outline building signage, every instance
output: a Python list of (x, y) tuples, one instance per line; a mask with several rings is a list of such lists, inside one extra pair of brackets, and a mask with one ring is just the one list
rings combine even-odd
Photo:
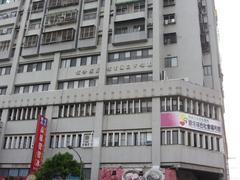
[[(152, 66), (152, 62), (150, 61), (147, 62), (137, 63), (132, 64), (132, 63), (127, 64), (126, 62), (126, 64), (114, 65), (114, 63), (109, 64), (106, 71), (110, 73), (115, 72), (127, 71), (139, 69), (151, 68)], [(89, 69), (85, 68), (87, 69), (82, 69), (77, 71), (76, 74), (77, 75), (88, 75), (99, 74), (100, 70), (100, 68), (87, 68)]]
[(164, 112), (162, 113), (161, 114), (161, 127), (181, 127), (194, 130), (210, 133), (221, 135), (222, 133), (221, 122), (219, 121), (207, 118), (194, 115), (181, 112)]
[(44, 150), (46, 135), (48, 119), (41, 115), (38, 115), (37, 124), (36, 132), (35, 136), (35, 140), (33, 152), (31, 165), (30, 170), (30, 174), (31, 174), (37, 171), (40, 167), (42, 163), (43, 158)]
[(100, 169), (100, 180), (141, 180), (145, 179), (150, 178), (154, 180), (156, 177), (156, 180), (162, 180), (164, 176), (165, 177), (164, 180), (175, 180), (177, 179), (176, 175), (176, 171), (173, 169), (160, 169), (163, 170), (162, 172), (158, 170), (152, 169), (149, 170), (145, 169), (134, 169), (136, 168), (132, 169), (127, 168), (127, 169), (121, 167), (117, 168), (111, 167), (105, 167)]

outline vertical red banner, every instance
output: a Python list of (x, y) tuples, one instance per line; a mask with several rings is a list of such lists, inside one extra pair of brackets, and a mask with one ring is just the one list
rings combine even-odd
[(30, 170), (30, 174), (32, 174), (37, 171), (40, 167), (42, 163), (44, 153), (44, 149), (46, 136), (47, 127), (48, 119), (41, 115), (38, 115), (36, 131), (35, 137), (35, 141), (34, 145), (32, 158)]

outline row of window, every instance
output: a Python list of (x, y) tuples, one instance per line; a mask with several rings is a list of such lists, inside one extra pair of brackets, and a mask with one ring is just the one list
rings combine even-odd
[(58, 114), (58, 118), (78, 117), (84, 117), (91, 116), (95, 116), (96, 112), (96, 103), (77, 103), (75, 104), (68, 104), (56, 106)]
[(135, 23), (135, 22), (130, 24), (126, 24), (116, 25), (115, 28), (115, 33), (116, 35), (120, 34), (124, 34), (133, 33), (145, 31), (145, 25), (144, 21), (140, 21), (142, 22)]
[(13, 27), (12, 26), (8, 27), (10, 26), (6, 27), (1, 27), (0, 30), (0, 35), (2, 35), (11, 34), (13, 30)]
[(23, 168), (17, 168), (19, 169), (13, 168), (0, 168), (0, 177), (26, 177), (29, 173), (29, 169)]
[(84, 10), (83, 15), (83, 20), (87, 20), (96, 19), (97, 13), (97, 9), (91, 9), (87, 10)]
[(0, 95), (6, 95), (7, 87), (3, 86), (2, 88), (0, 85)]
[(0, 52), (7, 51), (9, 50), (10, 42), (11, 41), (1, 41), (0, 44)]
[(52, 65), (52, 61), (49, 61), (45, 62), (40, 62), (28, 64), (20, 64), (18, 68), (18, 73), (30, 72), (41, 71), (47, 70), (51, 70)]
[(107, 85), (123, 84), (126, 83), (134, 83), (141, 82), (152, 81), (152, 73), (142, 73), (140, 74), (124, 75), (117, 76), (107, 77)]
[(164, 7), (173, 6), (175, 5), (175, 0), (163, 0), (163, 5)]
[(18, 136), (5, 136), (4, 140), (4, 144), (3, 148), (6, 149), (32, 149), (34, 145), (34, 135), (23, 135), (25, 136), (20, 135)]
[(8, 118), (9, 121), (22, 120), (37, 120), (37, 118), (39, 114), (44, 115), (46, 114), (46, 111), (47, 107), (45, 106), (36, 106), (34, 107), (27, 107), (11, 108), (9, 109)]
[(41, 92), (48, 91), (50, 83), (43, 83), (41, 84), (36, 84), (20, 85), (16, 85), (14, 90), (14, 94), (21, 94), (30, 93)]
[(127, 114), (144, 113), (148, 112), (152, 112), (152, 100), (150, 99), (128, 99), (126, 100), (122, 100), (110, 101), (104, 102), (104, 111), (105, 115), (110, 115)]
[(71, 89), (86, 88), (96, 86), (97, 82), (97, 79), (95, 78), (91, 78), (93, 79), (84, 79), (78, 80), (66, 81), (62, 81), (58, 82), (58, 89), (61, 90)]
[(43, 11), (44, 3), (44, 1), (35, 1), (34, 3), (33, 1), (32, 7), (32, 11), (30, 12), (35, 13)]
[(135, 50), (119, 52), (110, 53), (108, 56), (108, 62), (122, 61), (127, 60), (133, 60), (147, 58), (151, 58), (153, 54), (152, 49), (138, 49), (140, 50)]
[(54, 134), (50, 135), (50, 142), (49, 147), (52, 148), (65, 148), (69, 146), (76, 147), (76, 148), (85, 147), (92, 147), (93, 133), (89, 132), (80, 132), (82, 133), (66, 134)]
[(70, 6), (77, 5), (79, 2), (79, 0), (49, 0), (48, 5), (48, 9), (52, 9), (61, 7)]
[(99, 59), (100, 61), (100, 56), (98, 55), (93, 55), (91, 56), (77, 57), (65, 59), (62, 59), (61, 62), (60, 68), (62, 68), (77, 67), (82, 66), (89, 65), (98, 64)]
[(151, 146), (152, 144), (152, 133), (148, 131), (143, 131), (120, 131), (110, 132), (106, 132), (102, 134), (102, 146), (105, 147), (112, 147), (117, 146), (115, 147), (122, 146)]
[(74, 39), (75, 31), (75, 30), (71, 28), (71, 29), (60, 30), (56, 31), (43, 33), (42, 45), (43, 44), (55, 43), (59, 42), (70, 41)]
[(161, 130), (161, 144), (164, 145), (177, 145), (177, 144), (195, 147), (207, 149), (209, 150), (220, 151), (220, 137), (207, 134), (205, 134), (197, 132), (183, 130), (177, 129), (164, 129), (166, 130)]
[(3, 75), (9, 75), (11, 71), (11, 66), (6, 66), (4, 67), (0, 67), (0, 76)]
[(53, 14), (49, 14), (46, 16), (45, 25), (46, 26), (60, 25), (69, 23), (73, 23), (76, 22), (77, 18), (78, 11), (76, 10), (70, 10), (72, 11), (67, 11), (55, 13)]
[(218, 111), (219, 107), (216, 105), (205, 102), (199, 100), (191, 99), (186, 97), (176, 96), (169, 96), (167, 97), (162, 97), (161, 100), (161, 112), (172, 111), (181, 111), (197, 115), (214, 119), (219, 119)]
[(142, 1), (132, 3), (128, 3), (122, 4), (116, 6), (116, 14), (119, 15), (132, 13), (137, 12), (145, 11), (145, 1), (143, 0), (144, 1), (140, 0)]
[(17, 13), (17, 11), (14, 11), (10, 12), (0, 13), (0, 20), (4, 19), (13, 18), (11, 17), (16, 17)]
[[(70, 41), (74, 40), (75, 32), (76, 31), (72, 28), (68, 29), (61, 30), (48, 32), (43, 33), (42, 44), (45, 45), (47, 44), (61, 42)], [(84, 27), (81, 27), (80, 39), (83, 39), (94, 38), (95, 36), (96, 29), (95, 26), (88, 26)], [(32, 35), (30, 36), (26, 36), (25, 39), (24, 43), (24, 47), (33, 47), (37, 46), (38, 39), (38, 35)], [(0, 52), (1, 50), (1, 43), (0, 45)], [(4, 48), (6, 46), (5, 44)]]

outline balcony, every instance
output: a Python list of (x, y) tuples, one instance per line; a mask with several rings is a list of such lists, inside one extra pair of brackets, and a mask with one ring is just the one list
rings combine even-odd
[(146, 14), (145, 11), (138, 11), (140, 12), (135, 12), (124, 14), (122, 14), (116, 15), (115, 22), (125, 21), (129, 20), (138, 19), (145, 18)]
[(147, 41), (147, 32), (145, 31), (140, 31), (138, 32), (134, 32), (122, 34), (115, 34), (113, 38), (113, 44), (116, 45), (127, 44), (125, 43), (134, 42), (132, 43), (136, 42)]

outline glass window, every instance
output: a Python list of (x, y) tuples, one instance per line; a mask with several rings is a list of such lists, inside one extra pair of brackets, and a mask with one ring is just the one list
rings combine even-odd
[(125, 141), (126, 143), (125, 139), (126, 135), (125, 137), (125, 133), (121, 133), (121, 146), (125, 146)]
[(132, 142), (132, 133), (127, 133), (127, 145), (129, 146), (133, 145)]
[(44, 69), (48, 70), (51, 70), (52, 62), (46, 62), (46, 68)]
[(39, 85), (33, 85), (32, 93), (33, 92), (38, 92), (39, 88)]
[(98, 56), (92, 56), (91, 59), (91, 64), (97, 64), (98, 58)]
[(18, 169), (9, 169), (9, 176), (14, 176), (12, 177), (16, 176), (14, 177), (18, 176)]
[(72, 58), (70, 62), (70, 67), (76, 67), (77, 59), (76, 58)]
[(42, 69), (42, 63), (37, 63), (36, 67), (36, 71), (41, 71)]
[(42, 91), (48, 91), (49, 85), (50, 84), (43, 84), (42, 89)]
[(90, 79), (89, 82), (89, 87), (96, 86), (96, 80), (94, 79)]
[(161, 144), (164, 145), (166, 144), (165, 139), (165, 131), (162, 131), (161, 134)]
[(23, 93), (29, 93), (29, 86), (24, 86), (23, 89)]
[(85, 80), (80, 80), (78, 83), (78, 88), (82, 88), (85, 87)]
[(175, 130), (173, 131), (172, 132), (172, 136), (173, 140), (172, 138), (172, 144), (178, 144), (178, 132), (179, 131)]
[(68, 84), (67, 88), (69, 89), (73, 89), (74, 87), (74, 81), (69, 81)]
[(107, 134), (103, 134), (102, 137), (102, 146), (106, 146), (107, 144)]
[(28, 64), (27, 67), (27, 72), (32, 72), (33, 70), (33, 64)]
[(167, 144), (170, 145), (171, 143), (171, 131), (167, 131)]
[(80, 65), (82, 66), (83, 65), (87, 65), (87, 57), (82, 57), (81, 60)]
[(115, 133), (114, 140), (114, 146), (119, 146), (119, 133)]
[(109, 133), (108, 140), (108, 146), (113, 146), (113, 133)]

